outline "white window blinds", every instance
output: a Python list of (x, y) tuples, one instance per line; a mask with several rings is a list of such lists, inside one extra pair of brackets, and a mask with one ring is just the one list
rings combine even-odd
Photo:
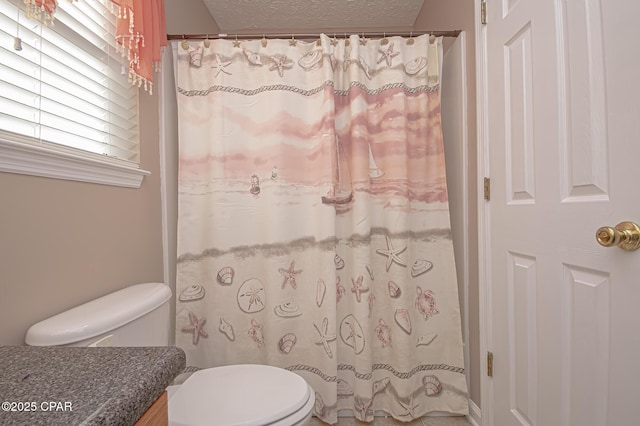
[[(49, 149), (82, 154), (91, 153), (102, 161), (106, 158), (135, 163), (139, 163), (138, 112), (138, 91), (128, 83), (126, 73), (122, 72), (122, 60), (114, 39), (115, 20), (110, 10), (100, 0), (84, 0), (77, 2), (60, 1), (55, 16), (55, 26), (47, 26), (37, 20), (25, 18), (22, 0), (0, 0), (0, 139), (43, 146)], [(22, 50), (16, 50), (14, 37), (20, 37)]]

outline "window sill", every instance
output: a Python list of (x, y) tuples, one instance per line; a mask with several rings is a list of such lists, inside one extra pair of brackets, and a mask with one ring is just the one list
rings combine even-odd
[(61, 147), (53, 147), (25, 142), (11, 141), (0, 137), (0, 172), (4, 172), (31, 175), (51, 178), (77, 181), (132, 188), (140, 188), (144, 176), (150, 175), (150, 172), (139, 168), (137, 164), (106, 157), (104, 159), (99, 156)]

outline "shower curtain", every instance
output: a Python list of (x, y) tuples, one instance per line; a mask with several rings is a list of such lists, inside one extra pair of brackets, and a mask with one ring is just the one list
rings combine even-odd
[(448, 207), (440, 113), (441, 38), (427, 37), (368, 39), (353, 35), (346, 39), (322, 35), (318, 41), (285, 40), (209, 40), (176, 42), (173, 46), (179, 118), (179, 203), (176, 317), (176, 344), (184, 349), (192, 369), (244, 363), (269, 364), (301, 374), (316, 391), (314, 414), (327, 423), (336, 423), (339, 410), (348, 410), (361, 421), (372, 421), (374, 414), (387, 414), (404, 422), (432, 412), (468, 414), (459, 306)]

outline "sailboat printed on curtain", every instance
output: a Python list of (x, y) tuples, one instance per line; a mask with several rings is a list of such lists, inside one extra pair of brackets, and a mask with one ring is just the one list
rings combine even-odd
[(259, 178), (257, 175), (253, 174), (251, 177), (251, 184), (250, 193), (254, 195), (258, 195), (260, 193)]
[(383, 176), (384, 172), (378, 168), (372, 153), (371, 147), (370, 144), (368, 148), (369, 152), (369, 177), (372, 179), (377, 179)]
[[(348, 162), (348, 159), (344, 153), (340, 154), (343, 149), (340, 143), (339, 137), (336, 134), (336, 175), (333, 185), (326, 196), (322, 196), (321, 199), (323, 204), (347, 205), (353, 201), (353, 191), (350, 170)], [(343, 162), (345, 163), (343, 167)]]

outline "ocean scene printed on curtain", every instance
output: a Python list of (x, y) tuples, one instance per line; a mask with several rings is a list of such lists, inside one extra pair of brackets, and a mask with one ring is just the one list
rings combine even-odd
[(179, 201), (176, 321), (176, 343), (187, 353), (187, 364), (193, 369), (247, 363), (275, 365), (300, 374), (316, 391), (314, 414), (328, 423), (336, 423), (339, 410), (350, 410), (359, 420), (372, 421), (374, 414), (387, 414), (405, 422), (432, 412), (468, 414), (467, 397), (456, 274), (450, 228), (440, 110), (439, 74), (442, 53), (440, 40), (427, 37), (366, 39), (354, 35), (340, 39), (323, 36), (318, 41), (282, 40), (214, 40), (177, 42), (173, 46), (179, 118)]

